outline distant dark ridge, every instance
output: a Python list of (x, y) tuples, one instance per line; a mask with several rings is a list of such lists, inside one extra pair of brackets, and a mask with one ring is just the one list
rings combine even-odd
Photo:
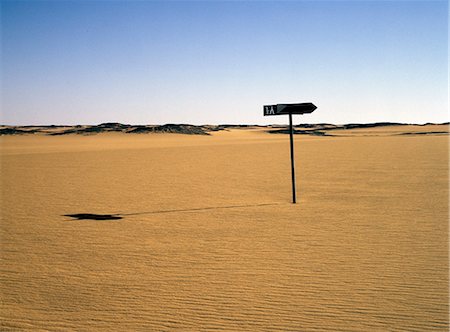
[[(323, 131), (342, 130), (356, 129), (369, 128), (381, 127), (398, 126), (405, 126), (416, 125), (414, 124), (410, 124), (391, 122), (379, 122), (375, 123), (369, 123), (363, 124), (353, 123), (341, 125), (337, 125), (325, 123), (313, 124), (304, 124), (294, 125), (294, 129), (293, 134), (307, 135), (320, 136), (335, 136)], [(269, 130), (268, 133), (277, 134), (289, 134), (289, 129), (285, 126), (274, 125), (272, 128), (283, 128), (281, 129), (273, 130)], [(445, 125), (449, 123), (437, 124), (431, 123), (428, 123), (420, 126), (431, 125)], [(442, 134), (446, 132), (431, 132), (437, 134)], [(405, 135), (411, 135), (415, 133), (405, 133)], [(305, 128), (308, 130), (301, 130)], [(297, 128), (303, 128), (301, 129), (295, 129)], [(427, 133), (423, 133), (424, 136)]]
[(376, 122), (378, 123), (374, 123), (358, 124), (356, 123), (346, 124), (340, 127), (336, 127), (335, 129), (350, 129), (369, 128), (379, 127), (392, 126), (405, 126), (409, 124), (402, 123), (384, 122)]
[(91, 127), (83, 128), (70, 129), (60, 132), (56, 132), (48, 133), (48, 135), (54, 136), (70, 134), (94, 134), (107, 131), (116, 131), (114, 130), (104, 130), (106, 129), (101, 127), (95, 126)]
[(428, 132), (412, 132), (400, 133), (396, 135), (449, 135), (449, 132), (445, 131), (432, 131)]
[[(334, 136), (322, 131), (312, 130), (300, 130), (294, 129), (293, 132), (293, 134), (298, 135), (303, 135), (322, 136)], [(268, 131), (268, 133), (273, 134), (289, 134), (291, 130), (287, 129), (279, 129), (277, 130), (272, 130)]]
[(132, 126), (128, 124), (114, 123), (102, 123), (96, 126), (100, 128), (101, 128), (117, 130), (121, 130), (126, 129), (132, 127)]
[(205, 126), (198, 126), (183, 124), (166, 124), (159, 126), (137, 126), (131, 129), (126, 131), (126, 133), (136, 133), (140, 134), (147, 133), (172, 133), (194, 135), (209, 135), (210, 129)]
[[(320, 136), (334, 136), (323, 131), (355, 129), (368, 128), (390, 126), (407, 125), (402, 123), (380, 122), (377, 123), (373, 123), (361, 124), (353, 123), (341, 125), (337, 125), (325, 123), (313, 124), (304, 124), (294, 125), (294, 128), (293, 134), (307, 135)], [(286, 126), (282, 126), (283, 129), (273, 130), (268, 131), (269, 133), (278, 134), (289, 134), (289, 130)], [(294, 129), (296, 128), (305, 128), (309, 130)]]
[(118, 123), (104, 123), (92, 126), (88, 126), (84, 127), (79, 125), (61, 132), (54, 132), (48, 134), (54, 136), (56, 135), (77, 134), (94, 134), (104, 132), (121, 132), (131, 127), (130, 125)]
[(48, 129), (61, 128), (75, 127), (76, 126), (64, 125), (26, 125), (22, 126), (16, 126), (14, 127), (27, 128), (44, 128)]
[(70, 130), (66, 130), (61, 132), (57, 132), (47, 133), (47, 135), (55, 136), (62, 135), (70, 134), (75, 133), (80, 133), (76, 130), (78, 129), (68, 129)]
[(223, 128), (242, 128), (259, 127), (267, 127), (265, 126), (260, 125), (256, 125), (238, 124), (239, 125), (233, 124), (221, 124), (217, 126)]
[(323, 129), (321, 128), (326, 129), (334, 128), (339, 127), (336, 125), (327, 123), (320, 123), (316, 124), (303, 124), (293, 125), (296, 127), (306, 128)]
[[(0, 135), (18, 135), (36, 133), (40, 133), (55, 136), (74, 134), (86, 135), (107, 132), (116, 132), (142, 134), (149, 133), (172, 133), (192, 135), (209, 135), (209, 132), (221, 130), (224, 130), (224, 127), (207, 125), (203, 126), (198, 126), (186, 124), (145, 125), (132, 125), (117, 123), (102, 123), (102, 124), (90, 126), (80, 126), (82, 125), (73, 126), (10, 126), (0, 129)], [(58, 131), (49, 131), (49, 129), (57, 129), (62, 129)]]
[(0, 135), (16, 135), (31, 134), (36, 132), (36, 130), (23, 130), (12, 127), (13, 128), (4, 128), (0, 129)]
[(141, 125), (130, 128), (130, 129), (124, 132), (129, 133), (141, 134), (150, 133), (154, 132), (153, 128), (148, 126), (143, 125)]
[[(221, 130), (257, 127), (262, 128), (268, 128), (270, 133), (288, 133), (285, 125), (270, 125), (266, 126), (258, 125), (235, 125), (231, 124), (211, 125), (204, 125), (200, 126), (185, 124), (145, 125), (136, 125), (124, 124), (113, 122), (109, 122), (96, 125), (77, 125), (73, 126), (61, 125), (12, 126), (0, 125), (0, 135), (44, 134), (54, 136), (72, 134), (89, 135), (106, 132), (116, 132), (140, 134), (163, 133), (172, 133), (192, 135), (208, 135), (212, 132)], [(449, 122), (437, 124), (433, 123), (419, 124), (410, 124), (391, 122), (378, 122), (363, 124), (353, 123), (340, 125), (336, 125), (327, 123), (309, 124), (299, 124), (294, 126), (295, 130), (295, 134), (299, 134), (321, 136), (332, 136), (321, 131), (323, 131), (370, 128), (388, 126), (403, 126), (414, 125), (418, 126), (435, 125), (449, 125)]]
[(72, 128), (59, 132), (48, 133), (53, 136), (57, 135), (76, 134), (95, 134), (105, 132), (119, 132), (135, 134), (164, 133), (172, 133), (194, 135), (209, 135), (209, 132), (219, 130), (215, 127), (209, 126), (197, 126), (185, 124), (167, 124), (159, 126), (143, 125), (132, 125), (116, 123), (103, 123), (99, 125), (76, 128)]
[(215, 126), (217, 125), (206, 125), (202, 126), (202, 127), (209, 132), (211, 132), (225, 130), (225, 128), (220, 126), (221, 125)]

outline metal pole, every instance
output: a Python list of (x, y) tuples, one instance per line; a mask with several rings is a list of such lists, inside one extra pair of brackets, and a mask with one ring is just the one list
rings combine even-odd
[(296, 201), (296, 192), (295, 175), (294, 156), (294, 149), (293, 132), (292, 117), (292, 113), (289, 113), (289, 117), (290, 135), (290, 148), (291, 164), (291, 168), (292, 186), (292, 190), (293, 202), (295, 205)]

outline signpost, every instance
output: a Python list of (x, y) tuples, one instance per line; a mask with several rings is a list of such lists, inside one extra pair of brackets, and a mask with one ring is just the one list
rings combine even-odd
[(296, 193), (295, 176), (294, 153), (293, 131), (292, 118), (292, 114), (304, 114), (311, 113), (318, 108), (314, 104), (310, 103), (298, 103), (294, 104), (287, 104), (265, 105), (264, 108), (264, 116), (281, 115), (289, 114), (290, 149), (291, 165), (292, 191), (292, 195), (294, 205), (296, 202)]

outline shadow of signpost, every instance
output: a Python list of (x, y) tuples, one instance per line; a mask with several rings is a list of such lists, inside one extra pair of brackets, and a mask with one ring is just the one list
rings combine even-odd
[(114, 220), (123, 219), (123, 217), (117, 215), (105, 214), (96, 214), (84, 213), (80, 213), (78, 214), (67, 214), (62, 216), (65, 216), (70, 217), (79, 220)]
[(62, 216), (70, 217), (77, 220), (117, 220), (122, 219), (126, 216), (130, 216), (152, 214), (158, 214), (180, 212), (184, 212), (201, 211), (221, 209), (243, 208), (248, 207), (257, 207), (264, 206), (279, 205), (279, 203), (268, 203), (264, 204), (240, 205), (213, 207), (194, 208), (188, 209), (159, 210), (142, 212), (132, 213), (106, 214), (79, 213), (77, 214), (66, 214)]

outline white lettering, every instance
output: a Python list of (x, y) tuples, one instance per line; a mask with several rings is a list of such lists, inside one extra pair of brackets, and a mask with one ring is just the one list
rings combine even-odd
[(265, 106), (265, 111), (266, 115), (275, 115), (275, 111), (273, 106)]

